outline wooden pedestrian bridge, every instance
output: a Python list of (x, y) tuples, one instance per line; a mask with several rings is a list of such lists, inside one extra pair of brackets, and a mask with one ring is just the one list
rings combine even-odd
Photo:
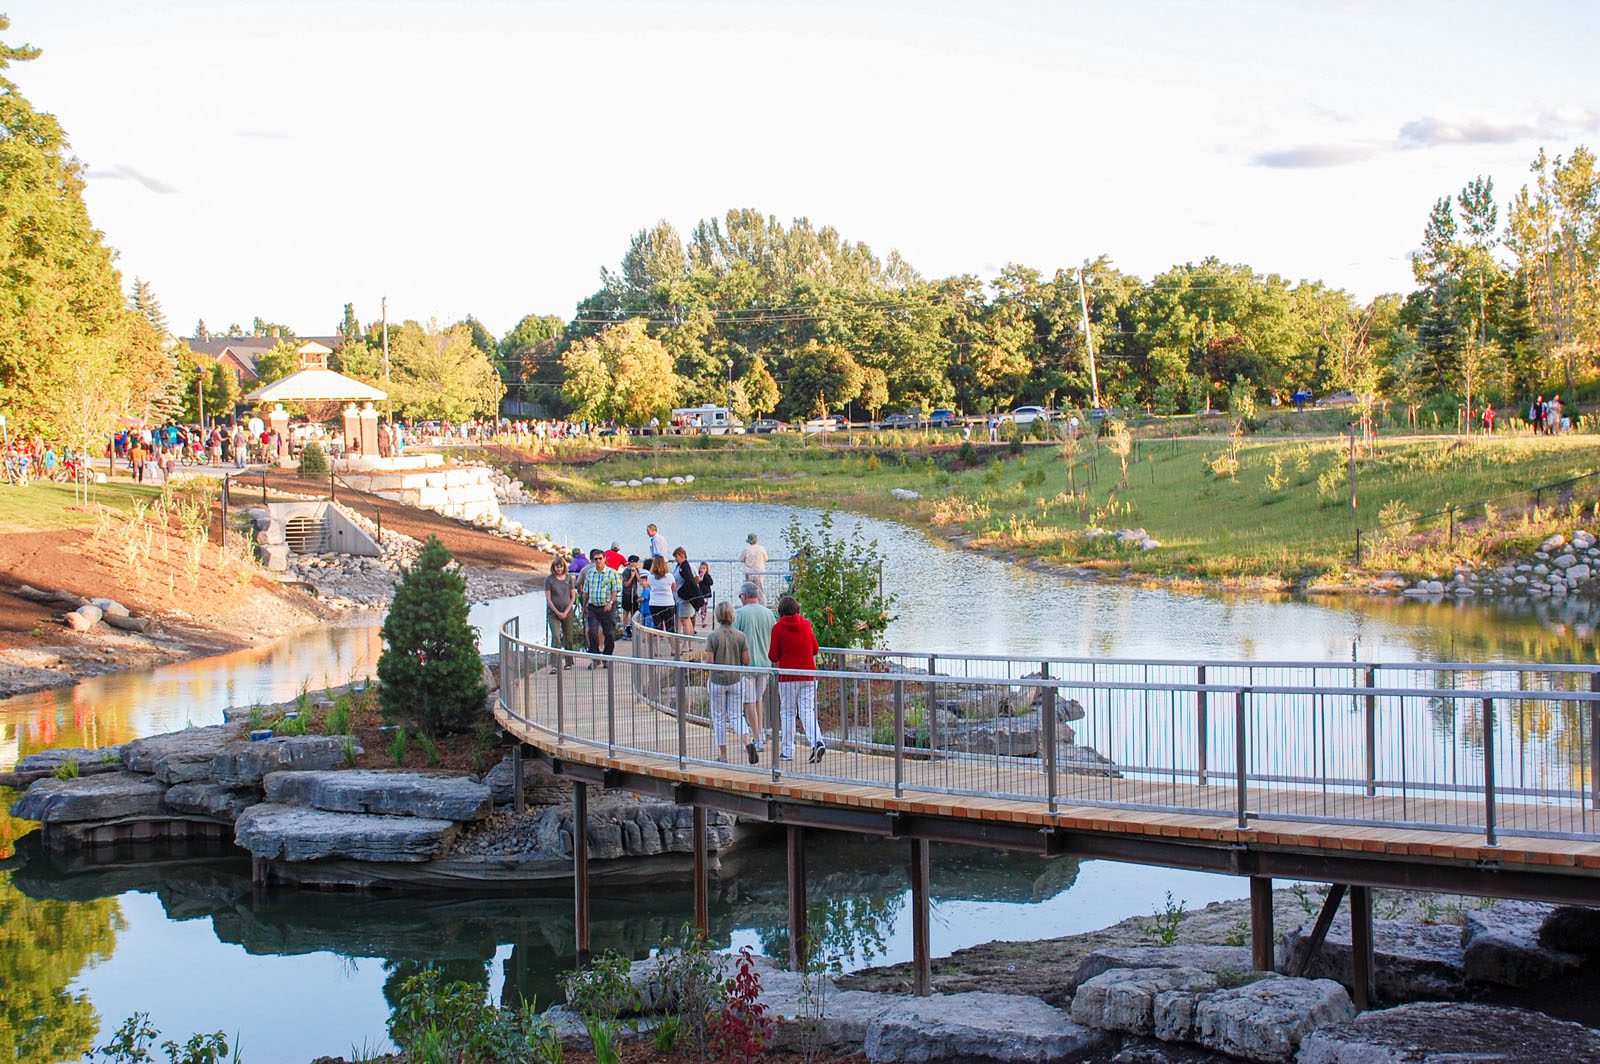
[[(712, 741), (703, 639), (639, 628), (610, 660), (521, 637), (514, 618), (501, 629), (497, 720), (513, 740), (516, 773), (529, 755), (574, 784), (575, 823), (586, 823), (588, 785), (669, 797), (695, 809), (695, 920), (708, 926), (707, 810), (719, 810), (788, 830), (791, 964), (805, 961), (805, 831), (819, 828), (908, 840), (915, 985), (929, 990), (928, 843), (939, 842), (1131, 862), (1249, 877), (1255, 965), (1273, 966), (1272, 881), (1279, 878), (1334, 884), (1313, 936), (1316, 949), (1348, 892), (1358, 1008), (1371, 999), (1372, 888), (1410, 889), (1577, 904), (1600, 904), (1599, 666), (1488, 663), (1203, 661), (927, 654), (825, 649), (817, 671), (818, 707), (829, 750), (819, 763), (780, 760), (777, 683), (764, 684), (764, 755), (750, 765), (741, 736), (730, 738), (731, 763), (718, 762)], [(583, 832), (574, 832), (574, 892), (579, 958), (588, 955), (588, 859)], [(734, 670), (773, 681), (771, 669)]]

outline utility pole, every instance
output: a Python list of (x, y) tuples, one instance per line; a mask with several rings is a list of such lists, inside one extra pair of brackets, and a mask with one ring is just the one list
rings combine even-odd
[(203, 391), (204, 373), (203, 369), (197, 376), (196, 380), (197, 390), (197, 406), (198, 420), (202, 433), (205, 431), (206, 423), (205, 425), (206, 416), (204, 406), (204, 395)]
[(1092, 409), (1099, 409), (1101, 405), (1098, 387), (1095, 359), (1087, 305), (1085, 281), (1082, 268), (1080, 268), (1078, 278), (1082, 329), (1087, 351), (1091, 385), (1091, 395)]
[[(386, 393), (390, 391), (390, 374), (389, 351), (387, 327), (387, 298), (382, 296), (381, 303), (382, 364)], [(388, 418), (392, 425), (392, 398), (386, 398)]]

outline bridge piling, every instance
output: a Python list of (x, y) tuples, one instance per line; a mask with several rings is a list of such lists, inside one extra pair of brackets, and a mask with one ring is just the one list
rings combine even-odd
[(1374, 982), (1373, 978), (1374, 964), (1373, 916), (1371, 887), (1351, 885), (1349, 891), (1352, 937), (1352, 1001), (1357, 1012), (1367, 1011), (1375, 1006)]
[(1272, 888), (1273, 881), (1270, 877), (1252, 876), (1249, 880), (1252, 964), (1256, 971), (1272, 971), (1275, 967), (1275, 942)]
[(588, 872), (587, 814), (588, 808), (587, 783), (574, 779), (573, 784), (573, 823), (572, 827), (574, 874), (574, 913), (576, 944), (576, 961), (579, 968), (586, 967), (589, 962), (591, 941)]
[(519, 741), (514, 744), (512, 751), (512, 773), (513, 807), (514, 813), (518, 816), (523, 816), (526, 806), (524, 788), (524, 763), (523, 756), (524, 744)]
[(806, 899), (806, 878), (805, 827), (790, 825), (787, 829), (787, 856), (789, 947), (789, 970), (798, 972), (805, 970), (808, 962)]
[(708, 837), (706, 809), (696, 804), (693, 808), (694, 887), (694, 924), (703, 936), (709, 934), (709, 912)]
[(910, 878), (912, 905), (913, 988), (917, 996), (931, 995), (930, 900), (929, 880), (930, 876), (929, 843), (924, 839), (913, 837), (910, 841)]

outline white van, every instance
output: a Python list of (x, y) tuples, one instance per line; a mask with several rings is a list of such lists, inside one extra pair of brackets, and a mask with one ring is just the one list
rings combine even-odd
[(712, 404), (707, 404), (697, 407), (672, 409), (673, 420), (680, 424), (685, 432), (693, 433), (698, 432), (712, 435), (733, 434), (743, 434), (745, 430), (743, 423), (733, 415), (730, 409)]

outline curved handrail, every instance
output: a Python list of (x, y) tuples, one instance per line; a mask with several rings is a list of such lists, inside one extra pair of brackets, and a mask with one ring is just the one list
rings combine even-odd
[[(1386, 684), (1366, 665), (1365, 683), (1322, 683), (1353, 667), (1345, 663), (1306, 663), (1310, 675), (1208, 681), (1205, 665), (1265, 669), (1259, 662), (1200, 663), (1197, 678), (1108, 676), (1097, 659), (972, 657), (1036, 671), (1027, 675), (952, 675), (903, 667), (922, 655), (835, 651), (843, 666), (809, 673), (825, 716), (826, 768), (780, 763), (781, 730), (777, 669), (718, 665), (717, 671), (768, 683), (761, 734), (771, 743), (766, 765), (731, 765), (735, 770), (891, 787), (898, 798), (910, 791), (1041, 801), (1053, 812), (1062, 803), (1231, 817), (1240, 828), (1259, 818), (1483, 832), (1492, 844), (1499, 833), (1566, 838), (1600, 838), (1600, 739), (1592, 725), (1596, 691), (1552, 689), (1582, 669), (1515, 665), (1545, 687), (1472, 687), (1439, 663), (1411, 664), (1419, 680), (1436, 680), (1442, 669), (1450, 683)], [(636, 624), (631, 656), (612, 658), (520, 638), (515, 618), (501, 628), (500, 709), (505, 716), (551, 737), (555, 746), (578, 744), (699, 764), (713, 763), (707, 661), (698, 660), (705, 638)], [(556, 678), (536, 684), (528, 665), (553, 668)]]

